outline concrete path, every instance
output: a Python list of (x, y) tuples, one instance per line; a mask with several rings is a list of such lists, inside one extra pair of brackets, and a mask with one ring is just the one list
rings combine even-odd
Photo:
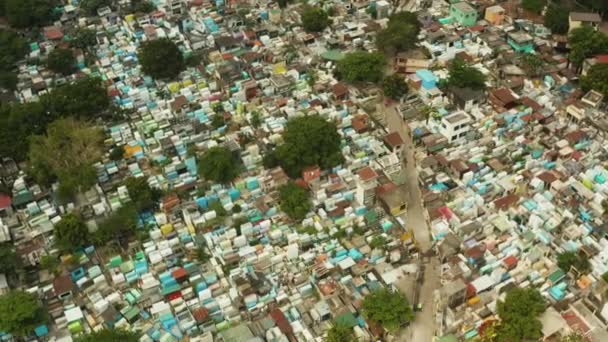
[[(414, 233), (418, 248), (424, 253), (432, 248), (432, 243), (426, 212), (423, 206), (421, 194), (418, 183), (415, 155), (415, 148), (408, 125), (404, 123), (401, 116), (397, 110), (397, 104), (390, 104), (386, 106), (382, 103), (380, 106), (385, 115), (388, 132), (398, 132), (405, 143), (405, 147), (402, 157), (403, 169), (405, 173), (405, 183), (409, 189), (408, 208), (407, 213), (403, 217), (406, 223), (406, 228)], [(436, 314), (437, 310), (434, 299), (435, 290), (440, 289), (440, 264), (435, 256), (422, 260), (425, 267), (424, 280), (419, 295), (419, 301), (423, 306), (423, 310), (417, 313), (415, 320), (410, 326), (400, 331), (396, 337), (396, 341), (431, 342), (436, 330)]]

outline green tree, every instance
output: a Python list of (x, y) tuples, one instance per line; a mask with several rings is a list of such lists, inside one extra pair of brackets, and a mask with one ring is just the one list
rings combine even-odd
[(60, 264), (59, 260), (55, 257), (50, 255), (42, 255), (40, 259), (40, 267), (45, 270), (56, 275), (59, 273), (59, 268)]
[(560, 342), (586, 342), (587, 340), (583, 334), (579, 331), (575, 331), (571, 333), (560, 338)]
[(198, 170), (200, 175), (207, 180), (209, 180), (220, 183), (228, 183), (235, 179), (240, 174), (241, 166), (240, 159), (236, 156), (228, 149), (224, 147), (217, 146), (209, 149), (204, 153), (199, 162)]
[(40, 184), (48, 184), (56, 178), (60, 184), (60, 194), (65, 200), (77, 192), (90, 189), (97, 181), (97, 173), (92, 164), (100, 160), (103, 153), (103, 136), (102, 131), (95, 127), (74, 119), (59, 119), (48, 126), (46, 135), (38, 135), (31, 137), (29, 156), (32, 174)]
[(201, 245), (197, 247), (196, 252), (196, 257), (198, 261), (204, 264), (205, 263), (211, 259), (211, 257), (207, 252), (207, 250), (205, 246), (203, 245)]
[(303, 11), (301, 18), (303, 28), (308, 32), (320, 32), (324, 30), (329, 24), (329, 19), (327, 13), (319, 7), (306, 6)]
[(7, 20), (10, 25), (16, 28), (24, 29), (36, 26), (41, 26), (55, 19), (51, 13), (52, 9), (56, 4), (56, 2), (52, 0), (4, 0), (4, 8)]
[(48, 94), (41, 97), (40, 101), (49, 112), (52, 119), (55, 119), (67, 116), (74, 116), (83, 119), (95, 119), (105, 112), (106, 112), (110, 105), (110, 101), (105, 87), (102, 82), (101, 78), (89, 77), (83, 77), (74, 82), (65, 84), (55, 88)]
[(546, 5), (547, 1), (545, 0), (522, 0), (522, 7), (527, 10), (533, 12), (537, 14), (540, 14)]
[(383, 81), (383, 89), (384, 95), (392, 99), (397, 100), (407, 94), (408, 88), (407, 84), (402, 76), (394, 74), (385, 78)]
[(131, 5), (131, 12), (138, 13), (148, 13), (152, 12), (156, 10), (156, 6), (152, 3), (148, 1), (143, 0), (139, 0), (137, 1), (133, 1)]
[[(9, 105), (0, 106), (0, 156), (13, 158), (18, 161), (23, 161), (27, 156), (31, 135), (37, 135), (44, 134), (49, 123), (56, 119), (70, 115), (86, 119), (95, 119), (101, 114), (106, 113), (109, 106), (109, 99), (99, 78), (81, 78), (75, 82), (59, 86), (54, 89), (48, 94), (42, 95), (39, 102), (13, 103)], [(17, 140), (20, 144), (14, 144)]]
[(27, 292), (16, 290), (12, 290), (0, 297), (0, 331), (6, 332), (16, 336), (24, 337), (32, 333), (36, 326), (46, 323), (47, 317), (36, 296)]
[(162, 38), (142, 43), (138, 51), (138, 57), (144, 73), (158, 79), (171, 79), (177, 77), (179, 74), (185, 67), (184, 59), (181, 52), (176, 44), (168, 38)]
[(18, 258), (16, 254), (12, 245), (3, 242), (0, 246), (0, 274), (2, 273), (6, 274), (10, 274), (14, 273), (17, 269), (18, 265)]
[(215, 129), (217, 129), (225, 125), (226, 123), (223, 114), (219, 113), (221, 114), (218, 114), (214, 115), (211, 121), (211, 126)]
[(76, 60), (73, 53), (71, 49), (57, 48), (50, 52), (48, 56), (47, 63), (48, 68), (53, 71), (65, 75), (69, 75), (73, 73), (76, 69)]
[(551, 4), (547, 9), (547, 11), (544, 17), (544, 25), (550, 29), (553, 34), (566, 34), (569, 29), (569, 9), (558, 4)]
[(81, 9), (89, 16), (93, 16), (97, 15), (97, 10), (102, 7), (106, 6), (110, 6), (112, 4), (112, 0), (82, 0), (79, 4)]
[(70, 43), (73, 47), (77, 48), (84, 49), (97, 45), (96, 31), (92, 29), (87, 28), (77, 29)]
[(129, 204), (119, 208), (111, 213), (104, 221), (99, 224), (98, 229), (95, 234), (95, 239), (97, 244), (101, 245), (114, 240), (120, 242), (126, 241), (136, 233), (137, 229), (137, 212), (133, 204)]
[(390, 16), (386, 29), (379, 31), (376, 37), (376, 42), (378, 49), (390, 54), (405, 51), (414, 48), (418, 40), (418, 35), (420, 31), (420, 24), (415, 13), (407, 12), (401, 12)]
[(162, 196), (162, 192), (160, 190), (150, 187), (146, 177), (130, 177), (125, 180), (126, 186), (133, 205), (137, 211), (154, 208), (156, 204)]
[(579, 70), (582, 65), (584, 60), (596, 54), (604, 53), (608, 52), (608, 37), (602, 33), (595, 31), (590, 25), (586, 25), (573, 29), (568, 36), (568, 43), (570, 47), (570, 52), (568, 58)]
[(499, 316), (501, 320), (501, 324), (498, 329), (497, 334), (497, 340), (502, 342), (532, 340), (538, 340), (542, 335), (541, 331), (542, 325), (538, 318), (539, 315), (545, 311), (545, 300), (537, 290), (533, 288), (514, 288), (507, 292), (505, 301), (498, 301), (497, 307)]
[(300, 177), (304, 168), (311, 166), (318, 166), (323, 169), (334, 167), (342, 163), (344, 159), (340, 146), (341, 140), (335, 124), (326, 120), (320, 116), (316, 115), (311, 115), (292, 119), (288, 121), (283, 136), (284, 143), (277, 147), (273, 152), (269, 154), (269, 159), (273, 159), (292, 178)]
[(372, 52), (353, 52), (346, 55), (342, 60), (338, 61), (336, 68), (336, 72), (339, 77), (349, 82), (371, 82), (376, 83), (382, 79), (385, 60), (383, 53)]
[(326, 342), (356, 342), (357, 340), (354, 335), (353, 329), (343, 324), (335, 322), (333, 326), (328, 330), (327, 335)]
[(125, 150), (123, 145), (119, 145), (119, 146), (114, 147), (111, 151), (109, 156), (111, 160), (115, 161), (119, 161), (123, 159), (124, 158)]
[[(0, 155), (13, 158), (18, 161), (22, 161), (26, 158), (29, 147), (29, 138), (30, 134), (41, 134), (45, 132), (48, 116), (45, 112), (45, 109), (40, 102), (30, 102), (26, 103), (19, 103), (6, 106), (0, 107)], [(20, 141), (17, 145), (16, 141)]]
[(89, 333), (79, 336), (75, 338), (75, 342), (138, 342), (140, 337), (139, 334), (134, 331), (127, 330), (121, 329), (109, 329), (105, 328), (98, 331), (93, 331)]
[(0, 70), (9, 70), (13, 68), (14, 64), (24, 58), (24, 57), (28, 51), (28, 47), (27, 42), (16, 33), (12, 31), (4, 29), (0, 29), (0, 46), (2, 47), (0, 50)]
[(587, 257), (586, 257), (574, 252), (565, 252), (557, 255), (557, 261), (558, 267), (560, 267), (563, 271), (568, 272), (572, 267), (576, 268), (580, 272), (587, 273), (591, 270), (591, 266)]
[(87, 227), (80, 217), (72, 213), (68, 213), (62, 217), (60, 221), (54, 226), (54, 234), (56, 246), (65, 251), (71, 251), (89, 244), (89, 232)]
[(376, 235), (378, 236), (373, 237), (369, 245), (373, 248), (375, 249), (378, 248), (382, 248), (384, 247), (386, 243), (386, 239), (385, 237), (381, 235)]
[(258, 111), (253, 111), (251, 114), (250, 119), (251, 126), (257, 129), (261, 124), (262, 122), (260, 114)]
[(401, 293), (384, 288), (376, 290), (365, 296), (361, 307), (363, 316), (367, 319), (382, 326), (390, 332), (396, 331), (400, 326), (413, 320), (414, 316), (412, 309), (406, 297)]
[(607, 2), (603, 0), (580, 0), (576, 1), (577, 4), (586, 8), (594, 12), (598, 12), (599, 14), (605, 18), (608, 13), (608, 2)]
[(18, 82), (18, 77), (16, 73), (14, 72), (8, 71), (4, 71), (0, 70), (0, 88), (3, 88), (9, 90), (16, 90)]
[(450, 65), (449, 70), (448, 85), (459, 88), (468, 88), (476, 90), (482, 90), (486, 88), (484, 74), (476, 68), (467, 64), (463, 58), (456, 57)]
[(290, 0), (277, 0), (277, 2), (280, 8), (283, 9), (287, 7), (287, 5), (292, 1)]
[(524, 71), (530, 76), (535, 77), (540, 75), (544, 68), (545, 64), (542, 58), (537, 55), (533, 54), (526, 53), (521, 55), (521, 66)]
[(608, 96), (608, 64), (595, 64), (588, 70), (586, 76), (581, 77), (581, 85), (583, 90), (587, 91), (592, 89), (597, 91), (601, 93), (605, 96)]
[(298, 221), (303, 220), (311, 209), (311, 203), (309, 199), (307, 191), (293, 182), (290, 182), (279, 189), (279, 194), (280, 208), (292, 219)]

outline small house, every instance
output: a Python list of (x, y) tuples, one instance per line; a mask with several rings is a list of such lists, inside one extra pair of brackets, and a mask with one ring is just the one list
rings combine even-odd
[(510, 109), (516, 106), (518, 98), (512, 91), (506, 88), (500, 88), (489, 92), (489, 100), (495, 107), (499, 108)]
[(474, 26), (477, 21), (477, 13), (476, 9), (466, 2), (459, 2), (450, 4), (450, 16), (454, 22), (456, 22), (463, 26)]
[(53, 280), (53, 289), (55, 294), (58, 298), (62, 300), (71, 297), (74, 286), (74, 283), (69, 275), (66, 275), (57, 277)]
[(466, 111), (469, 111), (475, 106), (485, 103), (486, 98), (484, 90), (476, 90), (468, 88), (464, 88), (450, 87), (448, 94), (451, 100), (457, 107)]
[(508, 34), (507, 39), (507, 43), (517, 52), (521, 52), (530, 53), (534, 51), (533, 37), (527, 33), (521, 31), (518, 32), (513, 32)]
[(489, 23), (496, 26), (498, 25), (502, 25), (505, 19), (505, 14), (506, 12), (504, 8), (499, 5), (494, 5), (496, 6), (491, 6), (485, 9), (485, 15), (484, 19)]
[(383, 139), (385, 144), (389, 149), (392, 152), (397, 153), (401, 153), (403, 150), (404, 146), (404, 142), (399, 133), (397, 132), (392, 132), (386, 135), (385, 135)]
[(598, 13), (584, 12), (570, 12), (569, 17), (569, 32), (575, 29), (586, 25), (593, 27), (594, 30), (597, 30), (602, 21), (601, 17)]
[(407, 203), (408, 193), (406, 185), (400, 185), (390, 190), (379, 194), (379, 196), (385, 210), (389, 213), (394, 216), (400, 215), (406, 211), (407, 207)]
[(416, 75), (421, 81), (421, 83), (422, 87), (428, 90), (436, 87), (437, 79), (433, 72), (427, 69), (416, 70)]

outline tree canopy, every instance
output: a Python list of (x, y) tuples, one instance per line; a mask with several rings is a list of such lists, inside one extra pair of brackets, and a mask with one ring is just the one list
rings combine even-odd
[(25, 56), (28, 51), (28, 47), (27, 42), (16, 33), (12, 31), (4, 29), (0, 29), (0, 46), (2, 47), (0, 50), (0, 70), (9, 70), (13, 68), (14, 64), (20, 60)]
[(103, 143), (104, 137), (101, 130), (85, 123), (71, 118), (57, 120), (48, 126), (46, 135), (38, 135), (31, 137), (29, 156), (32, 174), (40, 184), (49, 184), (56, 178), (60, 184), (60, 196), (66, 199), (78, 192), (88, 190), (97, 182), (97, 172), (93, 166), (103, 155)]
[(353, 329), (345, 325), (336, 322), (327, 332), (327, 336), (325, 340), (327, 342), (356, 342), (357, 340), (354, 335)]
[(562, 337), (561, 337), (559, 341), (560, 342), (584, 342), (588, 341), (586, 337), (579, 331), (574, 331)]
[(240, 159), (232, 152), (227, 147), (215, 146), (207, 150), (199, 160), (198, 170), (200, 175), (207, 180), (209, 180), (220, 183), (229, 183), (239, 175), (241, 170), (241, 166)]
[(130, 177), (125, 180), (126, 186), (133, 205), (135, 209), (139, 211), (147, 209), (152, 209), (162, 196), (162, 192), (160, 190), (150, 187), (146, 177)]
[(311, 203), (308, 196), (308, 192), (304, 189), (293, 182), (290, 182), (279, 189), (280, 207), (291, 219), (298, 221), (303, 220), (311, 209)]
[(96, 45), (97, 41), (96, 36), (96, 31), (92, 29), (86, 28), (81, 28), (76, 31), (70, 43), (74, 47), (84, 49), (91, 47)]
[(533, 77), (539, 76), (542, 71), (543, 71), (545, 63), (542, 58), (535, 54), (525, 53), (520, 56), (522, 69), (529, 75)]
[(65, 75), (69, 75), (73, 73), (76, 69), (76, 60), (71, 49), (57, 48), (50, 52), (48, 56), (47, 63), (48, 68), (54, 72), (59, 73)]
[(129, 9), (129, 12), (138, 13), (149, 13), (155, 10), (156, 6), (151, 2), (144, 0), (135, 0), (131, 2), (131, 5)]
[(17, 74), (13, 71), (15, 64), (25, 56), (28, 50), (27, 42), (14, 32), (4, 29), (0, 29), (0, 55), (0, 88), (11, 90), (15, 90), (18, 82)]
[(470, 65), (463, 59), (457, 56), (450, 65), (449, 70), (448, 85), (459, 88), (468, 88), (476, 90), (482, 90), (486, 88), (484, 74), (476, 68)]
[(328, 15), (324, 10), (318, 7), (309, 6), (305, 6), (302, 15), (302, 25), (304, 29), (308, 32), (320, 32), (324, 30), (329, 24), (329, 20)]
[(60, 221), (55, 224), (54, 229), (55, 244), (62, 250), (69, 251), (85, 246), (90, 243), (89, 236), (89, 232), (87, 227), (80, 217), (72, 213), (68, 213), (62, 217)]
[(541, 331), (542, 325), (538, 318), (539, 315), (545, 311), (545, 300), (537, 290), (533, 288), (515, 288), (508, 291), (506, 297), (505, 301), (497, 301), (498, 312), (501, 322), (497, 332), (497, 340), (502, 342), (532, 340), (538, 340), (542, 335)]
[(342, 163), (344, 159), (340, 146), (341, 140), (335, 124), (326, 120), (318, 115), (311, 115), (292, 119), (288, 121), (283, 136), (284, 143), (280, 145), (270, 154), (269, 159), (274, 159), (275, 163), (267, 163), (266, 167), (273, 167), (278, 163), (288, 175), (293, 178), (300, 177), (304, 168), (311, 166), (318, 166), (323, 169), (334, 167)]
[(49, 112), (52, 119), (68, 116), (74, 116), (81, 119), (95, 119), (109, 108), (110, 102), (106, 89), (102, 82), (101, 78), (89, 77), (85, 77), (79, 79), (74, 82), (65, 84), (55, 88), (48, 95), (44, 95), (40, 100)]
[(546, 5), (547, 1), (545, 0), (522, 0), (521, 4), (523, 8), (529, 11), (533, 12), (537, 14), (540, 14)]
[(399, 292), (394, 291), (384, 288), (372, 292), (365, 297), (362, 304), (362, 313), (364, 317), (373, 322), (381, 325), (389, 331), (394, 332), (403, 324), (407, 323), (413, 320), (414, 316), (411, 306), (405, 296)]
[(158, 79), (171, 79), (176, 77), (185, 67), (184, 59), (181, 52), (176, 44), (168, 38), (162, 38), (142, 43), (138, 51), (138, 58), (144, 73)]
[(584, 60), (594, 55), (608, 52), (608, 37), (604, 34), (594, 30), (592, 26), (585, 25), (572, 30), (569, 34), (568, 39), (568, 43), (570, 47), (569, 59), (577, 68), (581, 67)]
[(95, 240), (96, 244), (103, 245), (110, 241), (114, 240), (120, 243), (127, 241), (132, 236), (136, 233), (137, 225), (137, 212), (135, 208), (132, 204), (128, 204), (121, 207), (114, 211), (103, 221), (99, 225), (98, 229), (95, 234)]
[(18, 258), (12, 245), (7, 243), (2, 243), (0, 246), (0, 274), (2, 273), (7, 274), (11, 274), (15, 272), (17, 268), (18, 264)]
[(44, 310), (40, 306), (37, 297), (33, 294), (17, 290), (12, 290), (0, 297), (0, 331), (6, 332), (16, 336), (26, 336), (33, 332), (34, 328), (48, 320)]
[(572, 267), (576, 268), (580, 272), (587, 273), (591, 270), (591, 266), (588, 258), (574, 252), (565, 252), (557, 255), (557, 264), (563, 271), (568, 272)]
[(383, 75), (385, 59), (383, 53), (371, 52), (364, 52), (360, 51), (347, 54), (342, 60), (338, 61), (336, 68), (336, 73), (340, 78), (349, 82), (371, 82), (375, 83), (381, 80)]
[(406, 95), (408, 91), (408, 87), (405, 81), (404, 77), (395, 74), (385, 78), (383, 81), (383, 89), (384, 95), (390, 98), (395, 100), (399, 99), (405, 95)]
[[(105, 112), (109, 106), (109, 99), (99, 78), (82, 78), (74, 82), (57, 87), (48, 94), (42, 95), (39, 102), (14, 103), (0, 107), (0, 156), (13, 158), (18, 161), (22, 161), (26, 158), (29, 148), (30, 136), (44, 134), (48, 125), (54, 120), (70, 115), (85, 119), (93, 119)], [(20, 144), (14, 144), (17, 140)]]
[(8, 23), (15, 28), (23, 29), (37, 26), (41, 26), (53, 20), (52, 9), (57, 3), (53, 0), (4, 0), (4, 9)]
[(102, 7), (106, 6), (110, 6), (112, 4), (112, 0), (82, 0), (79, 4), (80, 7), (87, 15), (92, 16), (97, 15), (97, 10)]
[(592, 89), (598, 91), (608, 98), (608, 64), (595, 64), (588, 70), (586, 75), (581, 78), (581, 85), (583, 90), (587, 91)]
[(107, 328), (97, 331), (93, 331), (89, 333), (79, 336), (75, 338), (75, 342), (137, 342), (139, 341), (139, 334), (133, 331), (122, 329), (108, 329)]
[(415, 13), (407, 12), (401, 12), (392, 15), (389, 17), (389, 21), (386, 28), (378, 32), (376, 38), (376, 42), (378, 49), (387, 53), (393, 53), (405, 51), (414, 48), (418, 40), (417, 37), (420, 31), (420, 24)]
[(553, 34), (566, 34), (569, 29), (569, 9), (565, 7), (558, 4), (551, 4), (547, 9), (546, 13), (544, 17), (544, 25), (550, 29)]

